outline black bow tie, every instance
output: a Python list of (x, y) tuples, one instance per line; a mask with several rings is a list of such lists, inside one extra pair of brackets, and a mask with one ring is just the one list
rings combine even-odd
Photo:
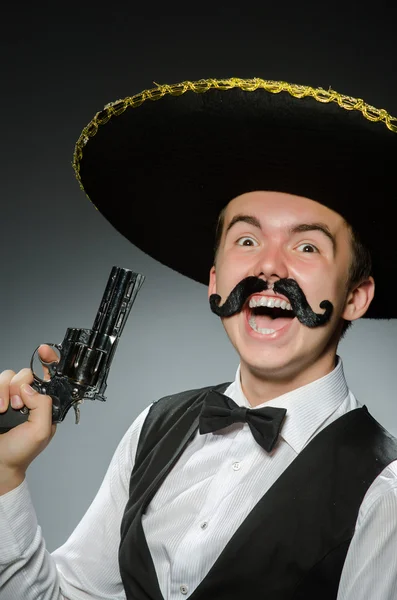
[(247, 422), (255, 440), (259, 444), (268, 452), (272, 451), (276, 443), (282, 427), (287, 410), (282, 408), (269, 407), (265, 407), (258, 409), (249, 409), (239, 406), (230, 398), (212, 389), (208, 394), (204, 401), (201, 411), (199, 421), (199, 428), (200, 434), (210, 433), (226, 427), (237, 422)]

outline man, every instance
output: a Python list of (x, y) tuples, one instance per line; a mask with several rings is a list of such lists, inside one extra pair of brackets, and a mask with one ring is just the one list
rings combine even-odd
[[(139, 598), (320, 598), (392, 600), (397, 592), (397, 441), (378, 425), (348, 390), (336, 351), (341, 334), (350, 322), (364, 316), (387, 319), (396, 316), (388, 285), (394, 259), (393, 226), (384, 216), (394, 191), (392, 167), (396, 146), (396, 123), (388, 114), (335, 92), (260, 80), (208, 81), (161, 87), (107, 106), (84, 130), (76, 148), (75, 168), (82, 185), (101, 212), (126, 236), (154, 257), (201, 282), (208, 278), (211, 309), (220, 316), (241, 361), (234, 382), (167, 396), (146, 409), (133, 424), (119, 445), (97, 497), (67, 543), (50, 556), (45, 552), (24, 479), (26, 468), (53, 436), (48, 398), (29, 392), (30, 371), (4, 371), (0, 377), (0, 394), (5, 408), (11, 396), (15, 410), (24, 404), (32, 410), (30, 420), (0, 438), (0, 553), (2, 598)], [(207, 250), (215, 217), (220, 212), (214, 265)], [(377, 211), (371, 220), (361, 206), (376, 197)], [(41, 356), (49, 361), (51, 349), (43, 346)], [(374, 262), (373, 276), (367, 246)]]

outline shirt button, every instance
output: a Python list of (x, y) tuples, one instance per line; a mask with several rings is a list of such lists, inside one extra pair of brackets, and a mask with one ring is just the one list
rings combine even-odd
[(185, 595), (188, 593), (188, 586), (184, 584), (183, 583), (180, 587), (180, 592)]
[(200, 525), (201, 529), (205, 530), (203, 529), (206, 529), (208, 526), (208, 522), (204, 522)]
[(240, 469), (240, 462), (234, 462), (233, 465), (233, 470), (237, 471), (238, 470)]

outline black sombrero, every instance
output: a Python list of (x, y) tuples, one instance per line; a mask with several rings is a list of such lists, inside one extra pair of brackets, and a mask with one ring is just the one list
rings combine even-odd
[(307, 197), (323, 204), (342, 214), (357, 231), (372, 253), (376, 286), (376, 296), (366, 316), (374, 318), (397, 318), (397, 308), (387, 284), (397, 269), (397, 245), (395, 241), (394, 209), (396, 198), (397, 119), (363, 101), (328, 90), (259, 79), (234, 79), (214, 79), (159, 86), (131, 97), (108, 104), (84, 129), (75, 147), (74, 169), (82, 187), (95, 206), (114, 227), (135, 245), (162, 263), (195, 280), (207, 284), (209, 271), (212, 264), (215, 226), (218, 213), (231, 199), (243, 193), (256, 190), (274, 190)]

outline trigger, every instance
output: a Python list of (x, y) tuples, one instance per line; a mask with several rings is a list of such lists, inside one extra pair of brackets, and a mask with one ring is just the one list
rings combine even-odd
[(58, 363), (57, 361), (47, 362), (43, 360), (39, 357), (41, 364), (47, 368), (48, 368), (49, 373), (50, 377), (53, 377), (56, 373)]
[(80, 405), (82, 401), (80, 400), (73, 404), (73, 406), (75, 413), (75, 423), (76, 425), (79, 424), (80, 418), (80, 410), (79, 405)]

